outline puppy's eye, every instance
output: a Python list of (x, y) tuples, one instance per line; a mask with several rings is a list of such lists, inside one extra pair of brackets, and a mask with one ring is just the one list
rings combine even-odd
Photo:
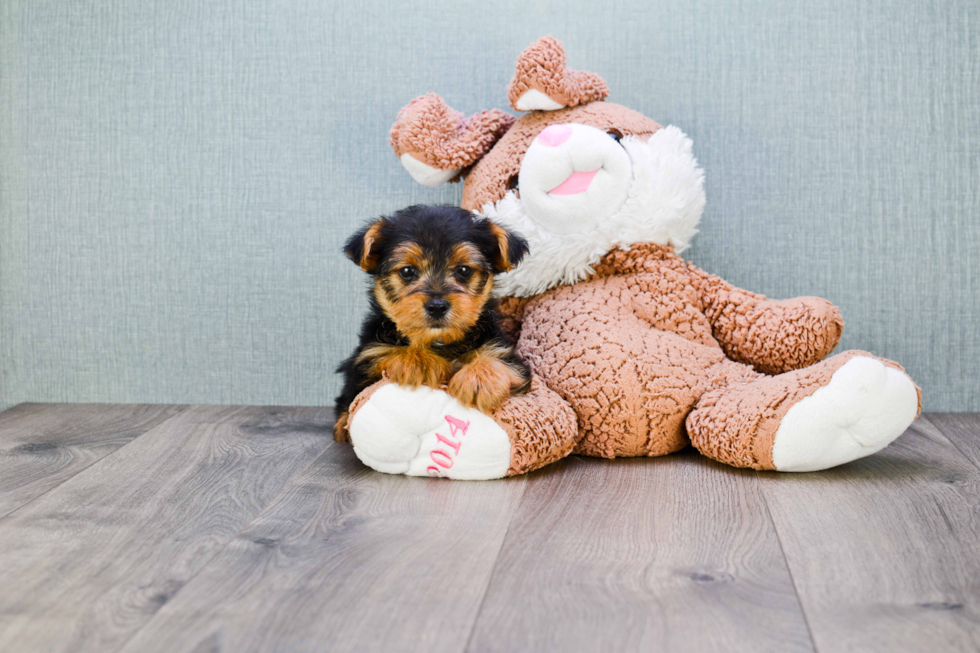
[(474, 271), (471, 267), (467, 266), (461, 266), (456, 269), (456, 276), (460, 279), (464, 281), (470, 278)]
[(618, 143), (621, 140), (623, 136), (619, 133), (615, 131), (610, 131), (606, 134)]
[(416, 278), (417, 272), (415, 268), (410, 266), (406, 266), (398, 270), (398, 274), (402, 280), (406, 281), (410, 281)]

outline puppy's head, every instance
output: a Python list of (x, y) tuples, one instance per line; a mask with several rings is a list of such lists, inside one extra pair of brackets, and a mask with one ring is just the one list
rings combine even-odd
[(368, 224), (349, 239), (344, 250), (346, 255), (375, 278), (374, 296), (383, 311), (412, 343), (424, 345), (437, 341), (448, 343), (461, 339), (476, 322), (491, 295), (493, 275), (510, 270), (526, 255), (528, 248), (523, 238), (486, 219), (460, 208), (448, 206), (412, 206)]

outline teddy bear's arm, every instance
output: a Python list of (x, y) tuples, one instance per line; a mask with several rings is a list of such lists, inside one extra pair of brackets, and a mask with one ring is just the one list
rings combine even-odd
[(765, 296), (740, 289), (713, 275), (709, 275), (691, 266), (691, 271), (700, 278), (704, 312), (712, 326), (713, 335), (730, 359), (754, 366), (758, 371), (768, 374), (777, 374), (805, 367), (823, 360), (836, 346), (841, 336), (843, 321), (839, 310), (827, 300), (817, 297), (800, 297), (784, 300), (769, 300)]

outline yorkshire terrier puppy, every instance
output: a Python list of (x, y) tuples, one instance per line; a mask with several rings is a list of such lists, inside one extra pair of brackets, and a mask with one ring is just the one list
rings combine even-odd
[(355, 233), (344, 246), (346, 255), (372, 276), (373, 285), (369, 292), (370, 310), (362, 325), (359, 346), (336, 370), (344, 375), (344, 387), (336, 402), (338, 417), (334, 430), (336, 441), (347, 441), (348, 412), (351, 402), (364, 389), (385, 376), (392, 382), (412, 388), (448, 386), (447, 391), (463, 405), (489, 414), (510, 396), (526, 391), (531, 380), (528, 368), (516, 355), (499, 325), (492, 290), (494, 275), (512, 269), (529, 252), (525, 239), (486, 219), (457, 207), (416, 205), (374, 221)]

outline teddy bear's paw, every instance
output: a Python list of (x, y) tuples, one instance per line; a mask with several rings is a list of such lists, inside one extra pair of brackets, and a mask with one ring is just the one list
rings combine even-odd
[(424, 386), (414, 390), (389, 383), (375, 391), (350, 419), (349, 430), (355, 453), (364, 464), (379, 472), (467, 480), (487, 480), (505, 476), (511, 464), (511, 444), (507, 433), (490, 417), (472, 408), (466, 408), (445, 392)]
[(900, 436), (914, 420), (918, 411), (918, 391), (911, 378), (902, 371), (869, 356), (857, 356), (849, 360), (834, 373), (828, 383), (790, 408), (781, 421), (775, 436), (772, 451), (773, 464), (777, 470), (799, 472), (823, 470), (876, 453)]

